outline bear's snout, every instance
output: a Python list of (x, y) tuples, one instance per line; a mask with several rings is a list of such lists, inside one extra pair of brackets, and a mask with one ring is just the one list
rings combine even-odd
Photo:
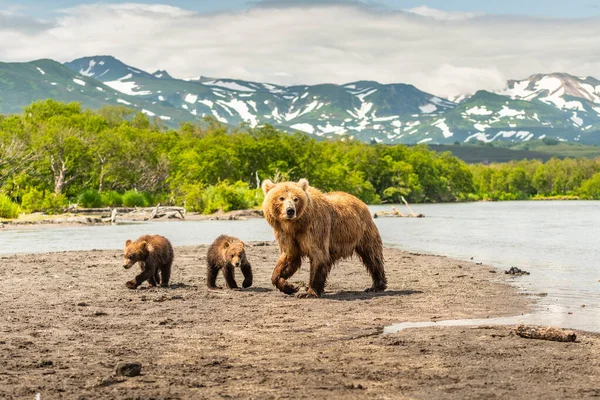
[(289, 207), (286, 211), (286, 214), (288, 218), (292, 218), (294, 217), (296, 212), (294, 208)]

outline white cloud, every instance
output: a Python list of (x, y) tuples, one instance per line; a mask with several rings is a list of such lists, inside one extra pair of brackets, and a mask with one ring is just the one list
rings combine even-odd
[(455, 12), (448, 12), (428, 7), (429, 6), (422, 6), (404, 10), (407, 12), (440, 21), (458, 21), (470, 19), (478, 16), (482, 16), (482, 13)]
[(51, 58), (61, 61), (69, 61), (78, 57), (108, 53), (131, 65), (150, 71), (165, 69), (175, 77), (205, 76), (234, 78), (283, 84), (345, 83), (356, 80), (377, 80), (385, 83), (398, 82), (412, 84), (421, 89), (442, 96), (449, 96), (478, 89), (500, 90), (508, 79), (521, 79), (533, 73), (563, 71), (578, 75), (600, 75), (600, 18), (564, 19), (494, 16), (471, 13), (450, 13), (424, 7), (403, 11), (392, 11), (357, 3), (312, 1), (307, 7), (291, 1), (283, 8), (276, 0), (245, 11), (201, 14), (166, 5), (124, 4), (91, 4), (66, 10), (52, 21), (37, 21), (28, 17), (21, 17), (17, 26), (2, 27), (0, 37), (0, 61), (26, 61), (38, 58)]

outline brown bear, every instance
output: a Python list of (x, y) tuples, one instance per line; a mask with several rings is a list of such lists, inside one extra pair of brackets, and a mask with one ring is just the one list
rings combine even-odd
[(174, 256), (174, 252), (171, 244), (168, 239), (159, 235), (143, 235), (134, 242), (127, 240), (125, 245), (124, 254), (123, 266), (126, 270), (130, 268), (138, 261), (141, 268), (141, 273), (132, 280), (127, 282), (126, 286), (131, 289), (135, 289), (147, 279), (150, 286), (154, 287), (160, 282), (160, 287), (168, 287), (171, 272), (171, 268)]
[(242, 284), (243, 288), (249, 288), (252, 284), (252, 270), (246, 256), (244, 243), (237, 238), (225, 235), (220, 235), (212, 244), (209, 248), (207, 254), (207, 286), (212, 289), (216, 288), (216, 281), (219, 270), (222, 271), (227, 287), (231, 289), (238, 289), (234, 274), (235, 267), (239, 267), (245, 279)]
[(302, 257), (308, 257), (310, 261), (310, 274), (308, 290), (297, 297), (320, 297), (323, 293), (327, 277), (332, 267), (338, 260), (350, 257), (356, 253), (371, 275), (373, 286), (365, 291), (382, 291), (386, 289), (387, 283), (385, 276), (382, 241), (378, 230), (365, 203), (350, 194), (340, 192), (324, 193), (310, 186), (306, 179), (301, 179), (298, 183), (290, 182), (275, 184), (268, 179), (263, 182), (262, 187), (265, 197), (263, 204), (263, 209), (266, 220), (273, 227), (276, 240), (279, 244), (281, 254), (272, 276), (272, 283), (281, 291), (287, 294), (297, 293), (298, 288), (286, 281), (300, 268)]

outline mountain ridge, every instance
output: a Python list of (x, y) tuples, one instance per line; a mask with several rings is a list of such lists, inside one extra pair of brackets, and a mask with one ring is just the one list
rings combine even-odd
[[(246, 124), (252, 127), (268, 124), (287, 131), (299, 131), (322, 138), (346, 137), (382, 143), (444, 143), (478, 141), (490, 142), (499, 140), (520, 141), (550, 137), (565, 141), (600, 143), (600, 81), (592, 77), (580, 78), (564, 73), (534, 74), (525, 80), (508, 80), (506, 89), (497, 92), (479, 91), (455, 102), (422, 91), (413, 85), (401, 83), (382, 84), (375, 81), (364, 80), (342, 84), (293, 85), (289, 86), (224, 78), (200, 77), (196, 79), (178, 79), (162, 69), (151, 73), (124, 63), (109, 55), (80, 58), (63, 64), (48, 59), (22, 63), (0, 63), (0, 113), (15, 113), (34, 100), (53, 98), (62, 101), (80, 101), (85, 108), (97, 108), (104, 104), (125, 105), (172, 126), (188, 121), (199, 122), (206, 116), (211, 116), (221, 122), (232, 125)], [(45, 72), (44, 65), (50, 72), (42, 74), (37, 68)], [(11, 89), (20, 88), (20, 95)]]

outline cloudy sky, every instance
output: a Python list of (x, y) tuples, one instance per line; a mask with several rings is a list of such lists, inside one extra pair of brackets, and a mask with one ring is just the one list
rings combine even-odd
[(425, 91), (442, 96), (452, 96), (482, 88), (490, 90), (503, 88), (507, 79), (522, 79), (534, 73), (567, 72), (575, 75), (600, 77), (600, 7), (595, 0), (508, 0), (498, 1), (462, 0), (432, 0), (428, 1), (396, 0), (361, 1), (345, 0), (232, 0), (228, 1), (148, 0), (138, 4), (115, 1), (88, 2), (76, 0), (24, 0), (14, 1), (0, 0), (0, 61), (27, 61), (40, 58), (51, 58), (61, 62), (88, 55), (110, 54), (131, 65), (150, 71), (165, 69), (177, 77), (209, 76), (234, 78), (285, 84), (344, 83), (357, 80), (410, 83)]

